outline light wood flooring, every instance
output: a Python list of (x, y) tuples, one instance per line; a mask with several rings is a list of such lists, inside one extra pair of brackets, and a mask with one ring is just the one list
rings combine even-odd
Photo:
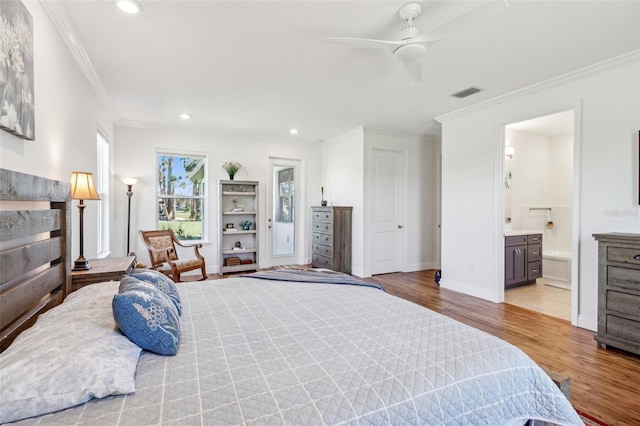
[(505, 291), (505, 302), (509, 304), (518, 306), (570, 321), (571, 321), (571, 291), (566, 289), (554, 287), (545, 284), (545, 279), (538, 279), (536, 284), (527, 285), (513, 288)]
[[(640, 357), (612, 349), (599, 349), (593, 338), (593, 332), (572, 326), (569, 321), (507, 303), (497, 304), (436, 286), (433, 281), (435, 270), (379, 275), (365, 280), (379, 283), (391, 294), (416, 303), (505, 340), (521, 349), (540, 365), (571, 377), (571, 401), (574, 407), (611, 425), (640, 425)], [(220, 277), (211, 273), (210, 278), (215, 279)]]

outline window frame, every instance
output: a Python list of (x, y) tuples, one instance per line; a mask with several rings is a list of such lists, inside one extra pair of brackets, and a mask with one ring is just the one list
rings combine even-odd
[(98, 202), (97, 215), (97, 225), (98, 231), (96, 235), (97, 258), (102, 258), (106, 257), (111, 253), (110, 244), (110, 168), (111, 164), (110, 159), (110, 145), (109, 140), (105, 132), (98, 127), (96, 134), (96, 158), (97, 164), (95, 184), (97, 191), (101, 198)]
[[(208, 157), (206, 152), (168, 149), (157, 149), (155, 153), (155, 168), (156, 172), (155, 189), (155, 222), (158, 229), (164, 229), (160, 227), (160, 211), (159, 207), (161, 199), (188, 200), (200, 200), (201, 206), (201, 228), (202, 234), (200, 239), (183, 239), (176, 231), (176, 236), (181, 242), (194, 243), (204, 243), (208, 242), (208, 202), (209, 198), (208, 193)], [(204, 160), (203, 164), (197, 168), (203, 170), (202, 188), (200, 195), (164, 195), (160, 193), (160, 173), (158, 173), (159, 157), (179, 157)]]

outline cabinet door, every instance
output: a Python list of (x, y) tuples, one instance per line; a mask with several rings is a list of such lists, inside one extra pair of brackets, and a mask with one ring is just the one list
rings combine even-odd
[(505, 286), (507, 286), (525, 281), (527, 281), (528, 270), (527, 259), (527, 245), (521, 245), (519, 246), (505, 247)]

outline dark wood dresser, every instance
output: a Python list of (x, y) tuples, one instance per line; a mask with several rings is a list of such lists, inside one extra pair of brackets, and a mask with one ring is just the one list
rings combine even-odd
[(640, 355), (640, 234), (611, 233), (593, 235), (598, 242), (598, 328), (595, 338), (603, 349), (608, 345)]
[(333, 206), (331, 207), (312, 207), (312, 230), (313, 234), (312, 243), (312, 266), (318, 268), (325, 268), (349, 274), (351, 273), (352, 219), (352, 207), (341, 207)]

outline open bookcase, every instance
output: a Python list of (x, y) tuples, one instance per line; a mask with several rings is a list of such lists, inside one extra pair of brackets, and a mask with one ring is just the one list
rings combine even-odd
[(259, 181), (245, 181), (221, 180), (219, 184), (221, 229), (220, 238), (220, 274), (254, 270), (258, 270), (259, 256), (258, 209), (258, 191)]

